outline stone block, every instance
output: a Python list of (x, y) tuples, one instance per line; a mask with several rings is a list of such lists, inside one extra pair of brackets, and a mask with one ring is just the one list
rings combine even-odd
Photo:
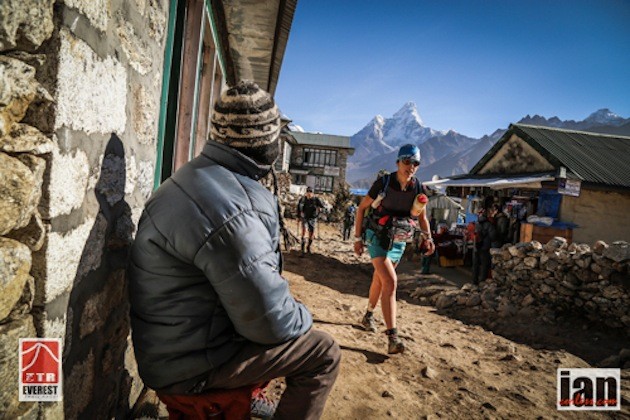
[(592, 248), (592, 251), (596, 254), (601, 255), (605, 249), (607, 249), (609, 247), (607, 243), (603, 241), (599, 240), (595, 242)]
[[(43, 336), (49, 338), (59, 338), (62, 340), (63, 348), (63, 358), (64, 360), (69, 352), (69, 344), (71, 341), (71, 337), (66, 337), (67, 328), (66, 325), (66, 317), (64, 316), (60, 318), (50, 319), (44, 319), (43, 324)], [(49, 314), (45, 313), (44, 315), (46, 316)], [(71, 330), (67, 332), (71, 334)]]
[(140, 379), (130, 334), (127, 339), (127, 346), (124, 357), (124, 367), (128, 374), (130, 382), (130, 389), (128, 402), (130, 407), (133, 407), (140, 395), (144, 386), (142, 380)]
[[(30, 169), (35, 179), (35, 188), (40, 191), (42, 190), (43, 186), (44, 175), (46, 168), (47, 163), (45, 159), (38, 157), (34, 155), (22, 153), (15, 156), (16, 160), (17, 159)], [(41, 197), (41, 194), (38, 195)]]
[(560, 237), (554, 237), (545, 244), (543, 248), (545, 251), (550, 252), (558, 250), (566, 249), (568, 247), (566, 238)]
[(133, 127), (139, 142), (145, 145), (151, 145), (155, 143), (157, 135), (157, 122), (158, 110), (157, 99), (148, 92), (145, 86), (138, 85), (133, 88), (133, 96), (131, 100), (133, 103)]
[(536, 268), (538, 265), (538, 259), (534, 257), (526, 257), (523, 262), (524, 266), (529, 269), (534, 268)]
[(53, 142), (36, 128), (25, 124), (15, 123), (6, 135), (0, 137), (0, 150), (9, 153), (29, 153), (37, 155), (51, 153), (53, 149)]
[(0, 324), (0, 385), (0, 418), (5, 418), (9, 419), (16, 418), (18, 413), (23, 411), (33, 403), (19, 403), (18, 398), (18, 382), (19, 360), (18, 347), (20, 338), (31, 338), (36, 337), (36, 333), (33, 323), (32, 317), (27, 316), (4, 324)]
[(60, 32), (60, 43), (57, 94), (57, 113), (55, 123), (55, 129), (65, 126), (78, 131), (84, 131), (88, 134), (99, 133), (108, 135), (114, 132), (120, 134), (124, 132), (126, 123), (127, 75), (124, 66), (114, 57), (101, 58), (83, 41), (75, 37), (66, 29), (62, 28)]
[[(102, 252), (102, 242), (89, 243), (88, 238), (94, 226), (95, 219), (88, 219), (72, 231), (68, 232), (50, 232), (47, 238), (46, 254), (45, 258), (46, 262), (46, 278), (44, 302), (37, 302), (42, 304), (53, 300), (71, 288), (78, 275), (99, 266)], [(96, 238), (100, 230), (96, 229), (94, 234)], [(104, 241), (104, 237), (101, 236), (100, 241)]]
[(630, 244), (625, 241), (614, 241), (608, 248), (604, 249), (603, 254), (605, 257), (616, 262), (622, 262), (630, 260)]
[(3, 82), (0, 88), (0, 138), (10, 134), (14, 124), (22, 120), (30, 103), (34, 100), (37, 95), (39, 84), (35, 78), (35, 69), (19, 60), (12, 58), (0, 55), (0, 74)]
[(126, 287), (124, 271), (117, 271), (110, 276), (103, 290), (97, 294), (92, 296), (85, 302), (80, 323), (80, 338), (82, 339), (87, 335), (103, 327), (111, 313), (122, 305), (126, 300)]
[(91, 401), (95, 385), (94, 381), (95, 373), (95, 357), (91, 350), (86, 358), (83, 362), (76, 363), (70, 368), (70, 372), (64, 373), (64, 393), (66, 397), (65, 402), (65, 409), (64, 411), (65, 417), (70, 419), (83, 418), (82, 414), (87, 415), (83, 411)]
[(6, 235), (9, 238), (14, 239), (28, 246), (31, 251), (35, 252), (40, 250), (44, 243), (47, 230), (46, 226), (43, 223), (38, 211), (35, 211), (28, 225), (22, 228), (12, 231)]
[(161, 5), (162, 2), (159, 0), (149, 0), (148, 14), (149, 18), (149, 36), (156, 41), (162, 43), (166, 27), (166, 14)]
[(623, 292), (619, 287), (615, 286), (606, 286), (602, 291), (602, 295), (604, 298), (611, 299), (618, 299), (622, 297), (623, 296)]
[(10, 313), (7, 318), (9, 320), (19, 319), (23, 317), (28, 315), (32, 310), (35, 293), (35, 284), (34, 280), (32, 276), (28, 276), (23, 289), (22, 294), (17, 302), (13, 307)]
[(64, 3), (69, 7), (76, 9), (87, 18), (90, 24), (102, 32), (106, 31), (111, 14), (111, 0), (64, 0)]
[(73, 210), (79, 208), (84, 202), (87, 191), (89, 172), (90, 165), (87, 156), (83, 151), (77, 150), (70, 154), (62, 154), (56, 147), (53, 152), (50, 164), (50, 173), (48, 203), (46, 207), (48, 214), (42, 209), (42, 217), (51, 219), (63, 215), (69, 214)]
[(24, 287), (30, 277), (29, 273), (31, 266), (31, 254), (29, 249), (23, 244), (11, 239), (0, 237), (0, 320), (4, 320), (9, 314), (15, 305), (20, 299), (23, 293)]
[(140, 192), (142, 197), (145, 201), (149, 198), (153, 191), (154, 179), (154, 165), (152, 161), (139, 161), (138, 164), (138, 170), (137, 187)]
[(531, 304), (535, 302), (535, 298), (530, 294), (528, 294), (521, 302), (521, 306), (524, 307), (530, 306)]
[(436, 309), (440, 310), (447, 309), (455, 304), (457, 300), (457, 297), (452, 295), (442, 294), (441, 295), (440, 294), (435, 302)]
[(123, 51), (127, 57), (130, 66), (140, 74), (145, 75), (151, 71), (152, 63), (153, 62), (147, 44), (141, 38), (136, 35), (134, 28), (130, 22), (125, 21), (123, 17), (120, 15), (117, 23), (116, 33), (119, 39)]
[(54, 0), (2, 0), (0, 3), (0, 51), (16, 49), (21, 49), (33, 51), (39, 47), (45, 40), (49, 38), (53, 30), (53, 8)]
[(470, 295), (465, 304), (469, 307), (481, 305), (481, 296), (477, 293), (475, 293)]
[(0, 184), (0, 235), (4, 235), (12, 230), (21, 228), (27, 225), (31, 219), (33, 213), (37, 207), (41, 194), (41, 190), (37, 188), (37, 181), (31, 170), (18, 159), (12, 157), (4, 153), (0, 152), (0, 178), (2, 181)]

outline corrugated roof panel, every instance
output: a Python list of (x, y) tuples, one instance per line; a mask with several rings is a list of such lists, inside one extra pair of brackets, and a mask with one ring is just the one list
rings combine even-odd
[(325, 146), (329, 147), (344, 148), (350, 149), (350, 137), (344, 136), (332, 135), (316, 133), (295, 132), (291, 131), (290, 133), (296, 140), (298, 144), (307, 145)]
[(539, 150), (544, 149), (547, 158), (565, 167), (585, 181), (625, 187), (630, 187), (630, 137), (616, 136), (604, 134), (573, 131), (519, 124), (513, 124), (512, 127), (525, 134), (524, 139), (526, 141)]

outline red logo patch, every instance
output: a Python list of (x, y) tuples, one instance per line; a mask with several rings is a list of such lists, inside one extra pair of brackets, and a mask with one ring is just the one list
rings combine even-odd
[(62, 401), (61, 339), (33, 338), (21, 338), (19, 342), (19, 401)]

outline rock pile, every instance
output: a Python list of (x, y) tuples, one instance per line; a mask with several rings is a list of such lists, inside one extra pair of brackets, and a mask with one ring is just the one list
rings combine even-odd
[[(567, 314), (579, 316), (615, 328), (630, 328), (630, 244), (624, 241), (614, 242), (610, 245), (598, 240), (592, 247), (585, 244), (568, 244), (564, 238), (556, 237), (544, 245), (536, 241), (504, 246), (491, 251), (493, 265), (492, 278), (482, 282), (479, 287), (468, 284), (461, 289), (451, 288), (430, 296), (429, 300), (440, 310), (456, 306), (480, 307), (495, 312), (504, 318), (520, 313), (535, 315), (550, 322), (560, 315)], [(417, 289), (412, 295), (421, 297), (422, 293)]]

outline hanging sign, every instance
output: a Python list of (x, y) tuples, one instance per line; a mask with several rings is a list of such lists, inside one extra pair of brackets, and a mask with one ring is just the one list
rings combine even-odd
[(576, 197), (580, 195), (581, 181), (572, 179), (558, 179), (558, 191), (560, 194), (574, 196)]

